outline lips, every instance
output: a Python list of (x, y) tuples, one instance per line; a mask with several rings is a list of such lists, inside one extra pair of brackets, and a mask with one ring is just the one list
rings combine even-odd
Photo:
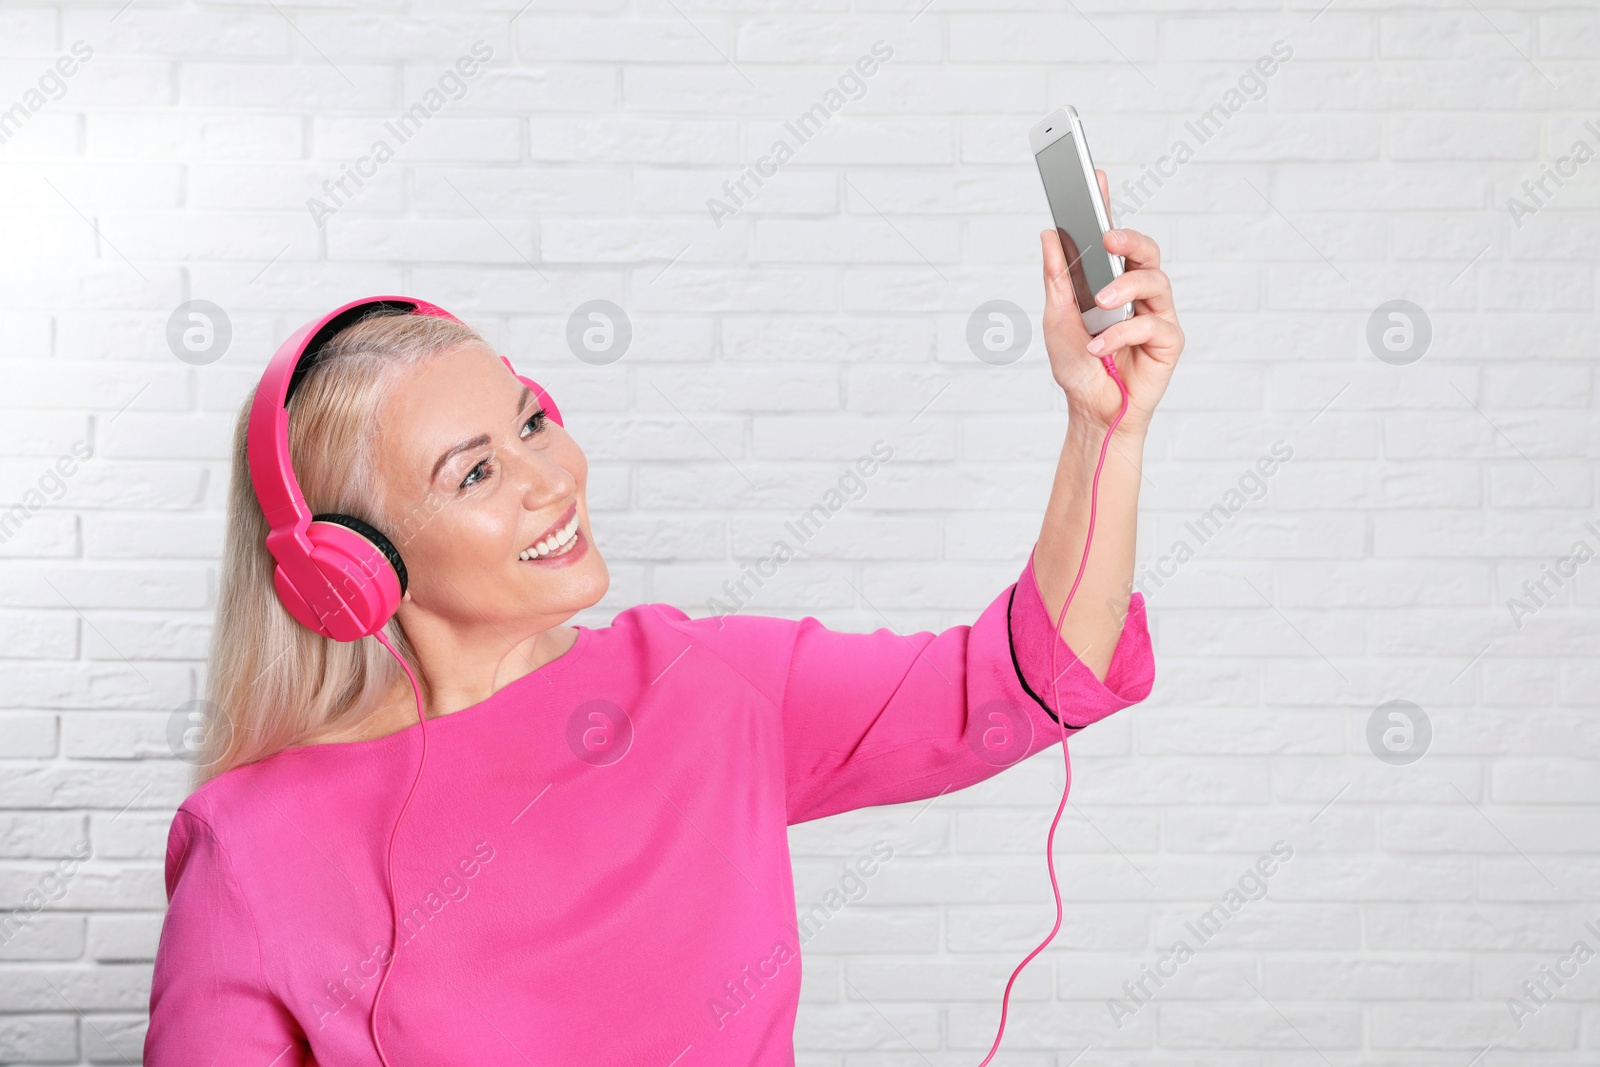
[(576, 502), (574, 502), (554, 524), (538, 536), (521, 551), (533, 551), (539, 543), (546, 541), (570, 523), (576, 515)]

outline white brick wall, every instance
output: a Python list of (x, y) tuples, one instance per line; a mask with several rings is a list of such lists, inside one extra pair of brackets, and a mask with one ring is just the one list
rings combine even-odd
[[(188, 770), (166, 747), (168, 716), (197, 695), (216, 586), (229, 427), (241, 397), (283, 335), (339, 300), (386, 289), (426, 296), (467, 317), (554, 391), (592, 462), (590, 502), (614, 579), (607, 601), (576, 620), (595, 627), (640, 600), (670, 601), (695, 614), (879, 436), (896, 457), (748, 609), (909, 632), (968, 622), (1019, 570), (1037, 531), (1065, 418), (1038, 341), (1011, 367), (983, 365), (963, 343), (969, 312), (999, 297), (1040, 313), (1038, 231), (1049, 224), (1025, 133), (1050, 107), (1076, 103), (1119, 196), (1280, 39), (1294, 54), (1128, 221), (1161, 240), (1189, 342), (1148, 447), (1138, 554), (1150, 567), (1280, 439), (1294, 455), (1170, 580), (1146, 583), (1159, 666), (1155, 694), (1075, 741), (1076, 787), (1058, 834), (1064, 927), (1016, 985), (1000, 1062), (1027, 1066), (1201, 1064), (1229, 1067), (1549, 1065), (1600, 1062), (1600, 960), (1518, 1027), (1506, 1001), (1600, 925), (1600, 588), (1586, 566), (1519, 629), (1505, 602), (1583, 538), (1596, 505), (1594, 339), (1600, 162), (1587, 163), (1519, 228), (1506, 203), (1600, 118), (1600, 13), (1582, 0), (1480, 4), (1234, 0), (1013, 0), (816, 0), (791, 5), (688, 0), (414, 3), (14, 2), (0, 9), (0, 108), (11, 108), (79, 40), (94, 54), (0, 146), (0, 312), (5, 348), (0, 503), (19, 501), (81, 439), (95, 451), (0, 550), (0, 911), (10, 911), (80, 839), (94, 850), (67, 894), (0, 950), (0, 1062), (43, 1065), (136, 1061), (163, 905), (162, 846)], [(979, 787), (924, 805), (858, 811), (792, 832), (798, 898), (808, 907), (878, 838), (896, 849), (868, 891), (809, 941), (797, 1045), (801, 1067), (978, 1064), (992, 1042), (1003, 982), (1054, 917), (1041, 851), (1063, 778), (1056, 749)], [(721, 228), (704, 207), (880, 38), (895, 56)], [(480, 38), (494, 57), (320, 229), (305, 207)], [(1107, 1007), (1279, 839), (1295, 848), (1267, 887), (1119, 1029)], [(627, 308), (635, 343), (618, 364), (590, 367), (565, 349), (567, 314), (595, 297)], [(167, 349), (167, 316), (189, 298), (221, 304), (235, 333), (222, 360), (194, 367)], [(1402, 297), (1426, 310), (1434, 336), (1419, 363), (1381, 363), (1364, 341), (1373, 308)], [(1367, 719), (1394, 698), (1425, 708), (1434, 736), (1422, 761), (1394, 767), (1368, 748)]]

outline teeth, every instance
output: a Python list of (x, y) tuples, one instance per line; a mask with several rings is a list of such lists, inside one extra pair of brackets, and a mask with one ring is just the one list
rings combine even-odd
[(579, 524), (576, 512), (573, 519), (554, 535), (519, 553), (519, 559), (525, 561), (542, 558), (552, 555), (558, 555), (567, 550), (575, 540)]

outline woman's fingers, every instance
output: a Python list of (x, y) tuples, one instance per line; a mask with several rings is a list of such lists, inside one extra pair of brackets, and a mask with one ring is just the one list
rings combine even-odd
[(1176, 323), (1152, 314), (1139, 315), (1111, 326), (1097, 335), (1087, 346), (1089, 353), (1097, 356), (1131, 346), (1142, 345), (1148, 349), (1177, 351), (1182, 345), (1183, 335)]
[(1111, 253), (1123, 256), (1128, 269), (1139, 269), (1156, 268), (1160, 266), (1160, 249), (1155, 240), (1140, 232), (1124, 228), (1109, 230), (1103, 238), (1104, 247)]
[(1104, 170), (1096, 167), (1095, 172), (1109, 224), (1115, 227), (1115, 222), (1111, 215), (1111, 199), (1109, 195), (1108, 179)]
[(1095, 298), (1097, 305), (1106, 308), (1118, 307), (1133, 300), (1142, 300), (1155, 315), (1167, 318), (1172, 317), (1174, 309), (1170, 280), (1162, 270), (1152, 268), (1127, 271), (1100, 291)]

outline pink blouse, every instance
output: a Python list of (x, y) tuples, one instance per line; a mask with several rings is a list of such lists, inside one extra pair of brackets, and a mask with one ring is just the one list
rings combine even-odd
[[(664, 603), (630, 607), (602, 629), (582, 628), (571, 650), (472, 706), (428, 722), (428, 762), (394, 844), (395, 893), (402, 917), (394, 956), (385, 864), (391, 828), (416, 774), (421, 724), (366, 742), (296, 746), (213, 779), (182, 802), (170, 828), (165, 873), (169, 902), (156, 957), (143, 1062), (149, 1067), (364, 1067), (380, 1063), (367, 1021), (385, 965), (395, 967), (380, 1002), (379, 1029), (392, 1067), (791, 1066), (802, 957), (786, 827), (853, 809), (926, 799), (978, 783), (1058, 741), (1060, 726), (1046, 706), (1053, 628), (1041, 602), (1030, 556), (1019, 581), (1004, 589), (973, 623), (934, 633), (837, 633), (815, 620), (737, 615), (693, 619)], [(1059, 692), (1070, 732), (1147, 698), (1155, 676), (1143, 596), (1135, 591), (1104, 683), (1061, 644)]]

